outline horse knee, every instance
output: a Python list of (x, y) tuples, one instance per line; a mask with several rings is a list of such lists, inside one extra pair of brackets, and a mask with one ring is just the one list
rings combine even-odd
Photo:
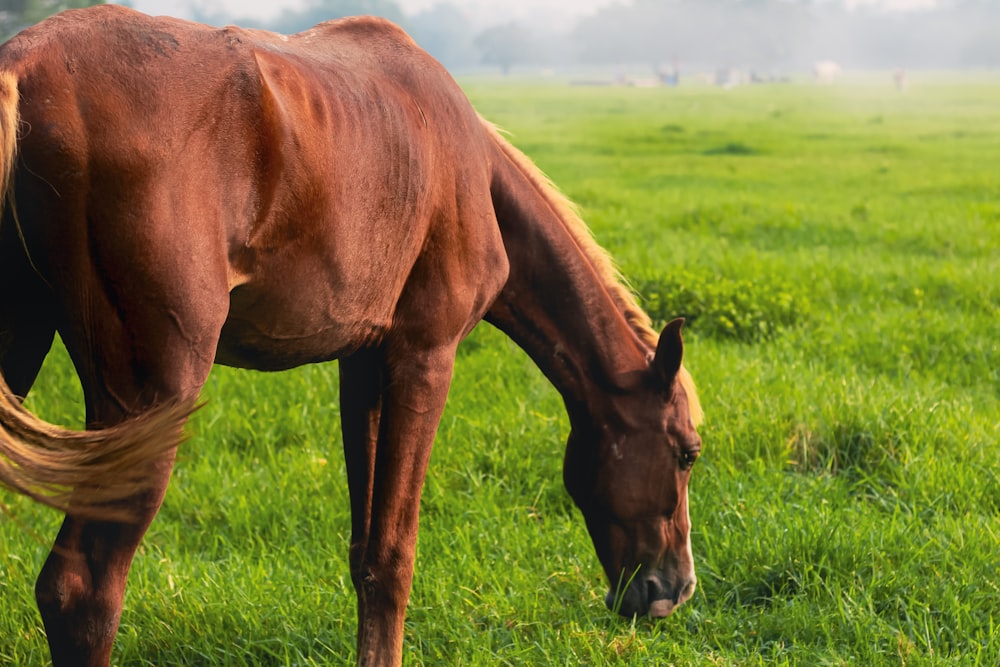
[(393, 549), (376, 560), (369, 552), (366, 557), (352, 573), (355, 579), (355, 585), (359, 593), (363, 595), (368, 603), (382, 606), (386, 610), (402, 611), (406, 606), (413, 579), (413, 556), (406, 550), (397, 550)]

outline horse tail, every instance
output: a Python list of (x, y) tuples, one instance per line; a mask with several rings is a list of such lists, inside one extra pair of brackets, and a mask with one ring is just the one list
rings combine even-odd
[(4, 204), (11, 182), (17, 145), (18, 107), (19, 97), (16, 77), (10, 72), (0, 71), (0, 214), (4, 209)]
[(26, 410), (4, 381), (0, 377), (0, 484), (44, 504), (74, 515), (103, 520), (128, 521), (136, 516), (138, 508), (130, 508), (126, 503), (154, 487), (149, 464), (172, 451), (183, 439), (183, 425), (195, 407), (192, 401), (176, 401), (164, 404), (112, 427), (83, 431), (67, 429), (43, 421)]
[[(183, 425), (194, 408), (194, 401), (175, 401), (161, 406), (113, 427), (86, 431), (70, 430), (50, 424), (29, 413), (0, 374), (0, 485), (65, 512), (96, 519), (126, 521), (137, 515), (125, 502), (152, 488), (150, 462), (170, 453), (181, 441)], [(19, 96), (16, 75), (0, 70), (0, 217), (6, 206), (14, 206), (12, 193), (17, 142)]]

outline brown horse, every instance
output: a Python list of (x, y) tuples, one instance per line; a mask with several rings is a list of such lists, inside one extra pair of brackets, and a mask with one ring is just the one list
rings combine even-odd
[[(0, 46), (0, 165), (6, 197), (0, 236), (0, 362), (6, 382), (0, 403), (0, 482), (66, 511), (67, 517), (37, 581), (36, 593), (55, 665), (108, 665), (131, 559), (164, 494), (182, 427), (213, 363), (268, 371), (339, 358), (344, 445), (352, 510), (351, 572), (358, 599), (358, 660), (367, 666), (400, 664), (404, 615), (412, 579), (421, 487), (460, 340), (484, 318), (522, 346), (563, 395), (571, 425), (564, 466), (564, 482), (583, 515), (612, 588), (608, 599), (625, 615), (665, 616), (691, 596), (695, 584), (687, 500), (688, 473), (700, 450), (698, 402), (682, 361), (681, 321), (670, 322), (659, 337), (571, 206), (523, 155), (480, 118), (446, 71), (394, 25), (371, 17), (333, 21), (291, 37), (237, 28), (216, 29), (110, 6), (57, 14)], [(15, 397), (28, 393), (57, 330), (66, 344), (85, 392), (88, 433), (58, 430), (29, 416)]]

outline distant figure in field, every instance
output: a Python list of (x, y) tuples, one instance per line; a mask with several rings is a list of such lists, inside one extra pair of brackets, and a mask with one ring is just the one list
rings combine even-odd
[(839, 63), (829, 60), (815, 62), (813, 69), (814, 78), (817, 83), (829, 85), (833, 83), (842, 73), (842, 69)]
[(895, 70), (893, 75), (894, 83), (896, 88), (898, 92), (903, 92), (906, 86), (906, 73), (904, 68), (900, 67)]
[(715, 77), (715, 84), (725, 89), (729, 89), (741, 85), (744, 81), (743, 73), (738, 69), (731, 67), (725, 67), (717, 69)]
[(679, 85), (679, 71), (675, 64), (672, 70), (664, 65), (660, 65), (656, 71), (657, 78), (662, 85), (673, 87)]

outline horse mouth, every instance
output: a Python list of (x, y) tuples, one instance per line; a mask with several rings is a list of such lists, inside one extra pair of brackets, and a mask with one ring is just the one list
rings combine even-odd
[(654, 586), (650, 585), (649, 608), (648, 613), (651, 618), (663, 618), (668, 616), (679, 607), (692, 597), (696, 586), (696, 578), (692, 576), (684, 585), (678, 594), (673, 598), (665, 598), (652, 595)]
[(664, 618), (670, 615), (675, 610), (678, 605), (671, 600), (665, 599), (661, 599), (652, 601), (649, 606), (648, 615), (652, 618)]
[(669, 616), (683, 601), (688, 590), (689, 586), (686, 585), (684, 589), (677, 593), (676, 596), (664, 595), (665, 592), (661, 580), (652, 578), (646, 581), (646, 599), (648, 602), (648, 616), (651, 618), (663, 618)]

